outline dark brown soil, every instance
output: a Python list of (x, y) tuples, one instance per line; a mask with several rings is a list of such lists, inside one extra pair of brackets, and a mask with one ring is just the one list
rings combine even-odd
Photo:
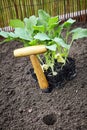
[[(53, 89), (51, 93), (42, 93), (37, 82), (33, 79), (29, 71), (32, 66), (29, 60), (29, 57), (17, 58), (16, 59), (13, 55), (13, 50), (17, 48), (23, 47), (22, 43), (20, 43), (16, 41), (7, 43), (0, 45), (0, 130), (87, 130), (87, 38), (83, 38), (75, 42), (74, 43), (71, 49), (70, 56), (76, 60), (77, 76), (72, 80), (67, 82), (63, 88), (57, 88)], [(87, 22), (86, 24), (82, 23), (77, 24), (73, 26), (75, 27), (77, 26), (82, 27), (86, 27), (87, 29)]]

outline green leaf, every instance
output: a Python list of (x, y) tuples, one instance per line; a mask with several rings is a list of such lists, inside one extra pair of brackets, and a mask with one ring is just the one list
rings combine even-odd
[(34, 38), (42, 41), (49, 40), (51, 39), (48, 37), (49, 36), (44, 33), (37, 33), (34, 37)]
[(0, 36), (5, 37), (3, 38), (8, 38), (8, 32), (2, 31), (0, 32)]
[(43, 20), (48, 22), (50, 17), (50, 15), (43, 10), (42, 9), (38, 10), (38, 12), (39, 18)]
[(0, 36), (3, 36), (5, 38), (11, 37), (12, 38), (17, 38), (18, 37), (15, 33), (11, 32), (9, 32), (1, 31), (0, 34)]
[(46, 46), (46, 48), (52, 51), (56, 51), (56, 47), (57, 47), (55, 43), (54, 45)]
[(36, 39), (31, 41), (27, 44), (31, 46), (32, 46), (37, 44), (37, 40)]
[(65, 22), (63, 23), (63, 27), (67, 27), (66, 28), (71, 26), (76, 20), (74, 20), (70, 18), (71, 19), (69, 19)]
[(59, 37), (61, 34), (63, 27), (60, 25), (59, 24), (55, 30), (55, 35)]
[(49, 28), (54, 28), (57, 24), (58, 26), (58, 16), (53, 17), (49, 18), (49, 21), (48, 22)]
[(15, 28), (15, 32), (14, 33), (20, 38), (26, 40), (31, 41), (32, 39), (31, 35), (29, 34), (25, 28)]
[(33, 15), (33, 16), (28, 17), (30, 18), (24, 18), (25, 26), (29, 32), (31, 34), (32, 34), (34, 30), (33, 25), (34, 27), (37, 23), (37, 18)]
[(59, 45), (63, 47), (64, 48), (69, 49), (70, 47), (70, 45), (66, 44), (64, 40), (61, 38), (56, 37), (52, 40), (54, 41)]
[(79, 28), (77, 28), (71, 31), (72, 35), (72, 39), (75, 40), (80, 38), (87, 37), (87, 29)]
[(15, 33), (11, 32), (9, 32), (8, 35), (9, 37), (16, 38), (18, 37)]
[(1, 42), (0, 43), (1, 44), (5, 43), (6, 42), (12, 41), (14, 39), (19, 37), (15, 34), (16, 33), (10, 32), (1, 31), (0, 34), (0, 36), (4, 37), (6, 39)]
[(33, 26), (34, 30), (41, 31), (39, 32), (44, 32), (45, 31), (45, 27), (42, 25), (38, 26)]
[(42, 10), (38, 10), (38, 14), (39, 16), (37, 24), (40, 25), (44, 25), (46, 28), (48, 26), (48, 22), (50, 17), (50, 15), (43, 10), (41, 9)]
[(19, 27), (20, 28), (24, 28), (24, 22), (18, 19), (13, 19), (12, 21), (11, 19), (9, 25), (14, 28)]

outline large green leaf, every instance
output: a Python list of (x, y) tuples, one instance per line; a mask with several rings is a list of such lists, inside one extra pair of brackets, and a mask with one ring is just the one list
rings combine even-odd
[(31, 41), (32, 39), (31, 35), (29, 34), (25, 28), (15, 28), (15, 32), (14, 33), (20, 38), (26, 40)]
[(75, 40), (80, 38), (87, 37), (87, 29), (79, 28), (77, 28), (71, 31), (72, 35), (72, 39)]
[(46, 28), (48, 26), (48, 22), (50, 17), (50, 15), (43, 10), (41, 9), (42, 10), (38, 10), (38, 14), (39, 16), (38, 21), (38, 25), (44, 25)]
[(15, 33), (11, 32), (7, 32), (1, 31), (0, 34), (0, 36), (4, 37), (6, 39), (1, 42), (0, 43), (1, 44), (6, 43), (4, 42), (8, 42), (16, 38), (18, 38), (18, 37)]
[(9, 25), (14, 28), (18, 27), (23, 28), (24, 28), (24, 22), (19, 19), (11, 19)]
[(56, 51), (56, 47), (57, 47), (55, 43), (54, 45), (46, 46), (46, 48), (52, 51)]
[(32, 34), (34, 30), (33, 25), (34, 27), (37, 23), (37, 18), (33, 15), (33, 16), (28, 17), (30, 18), (24, 18), (25, 25), (30, 34)]
[(70, 48), (70, 45), (66, 44), (64, 40), (61, 38), (56, 37), (52, 40), (55, 41), (59, 46), (63, 46), (61, 47), (68, 49)]
[(9, 37), (16, 38), (18, 37), (15, 33), (11, 32), (9, 32), (8, 35)]
[(11, 37), (12, 38), (17, 38), (18, 37), (15, 33), (11, 32), (9, 32), (1, 31), (0, 33), (0, 37), (1, 36), (5, 38)]
[(37, 33), (34, 37), (34, 38), (42, 41), (49, 40), (51, 39), (48, 37), (49, 36), (44, 33)]
[(43, 20), (48, 22), (50, 17), (50, 15), (43, 10), (42, 9), (38, 10), (38, 12), (39, 18)]
[(0, 32), (0, 36), (5, 37), (3, 38), (8, 38), (8, 32), (2, 31)]

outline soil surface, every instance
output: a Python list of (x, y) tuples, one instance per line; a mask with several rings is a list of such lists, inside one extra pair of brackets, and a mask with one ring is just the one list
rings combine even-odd
[[(38, 84), (32, 77), (30, 72), (30, 68), (32, 68), (32, 66), (30, 62), (29, 57), (15, 58), (13, 55), (13, 50), (21, 47), (24, 45), (21, 43), (16, 41), (7, 43), (0, 45), (0, 130), (87, 130), (87, 38), (83, 38), (74, 42), (72, 47), (71, 49), (70, 56), (75, 59), (77, 72), (77, 76), (72, 80), (67, 82), (64, 87), (60, 87), (60, 88), (57, 87), (53, 89), (51, 93), (43, 93), (40, 89)], [(86, 27), (87, 29), (87, 23), (77, 23), (77, 24), (72, 27), (74, 28), (78, 26), (79, 27)]]

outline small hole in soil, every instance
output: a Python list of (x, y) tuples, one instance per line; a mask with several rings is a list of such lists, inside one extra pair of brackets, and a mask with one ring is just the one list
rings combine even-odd
[(43, 117), (43, 122), (47, 125), (54, 125), (54, 124), (57, 120), (56, 115), (53, 113), (50, 114)]

